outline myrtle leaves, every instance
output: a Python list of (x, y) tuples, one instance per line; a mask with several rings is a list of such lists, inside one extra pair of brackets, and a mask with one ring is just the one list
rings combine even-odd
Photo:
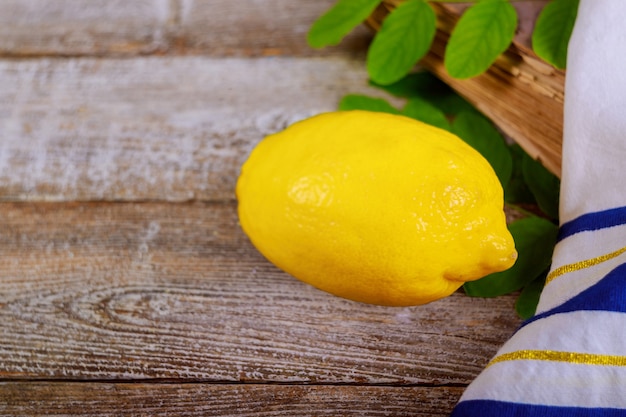
[[(444, 65), (450, 76), (459, 79), (475, 77), (485, 72), (512, 43), (519, 22), (517, 12), (510, 0), (476, 0), (464, 12), (455, 26), (447, 43), (444, 58)], [(406, 76), (429, 51), (435, 38), (437, 18), (431, 4), (446, 1), (406, 0), (395, 7), (383, 21), (369, 48), (367, 58), (367, 69), (372, 81), (382, 85), (392, 84)], [(532, 36), (533, 48), (539, 57), (558, 68), (565, 68), (568, 44), (576, 19), (579, 0), (553, 0), (544, 7), (537, 20)], [(366, 19), (380, 4), (381, 0), (338, 0), (336, 4), (324, 14), (311, 26), (307, 40), (312, 47), (319, 48), (336, 44), (355, 27)]]

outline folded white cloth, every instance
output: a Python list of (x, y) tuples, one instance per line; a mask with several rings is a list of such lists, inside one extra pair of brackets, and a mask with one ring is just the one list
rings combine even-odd
[(623, 172), (626, 159), (626, 6), (626, 0), (581, 0), (577, 20), (569, 46), (565, 96), (565, 109), (559, 240), (555, 249), (552, 266), (535, 316), (523, 324), (464, 393), (452, 416), (508, 417), (513, 416), (626, 416), (626, 179)]

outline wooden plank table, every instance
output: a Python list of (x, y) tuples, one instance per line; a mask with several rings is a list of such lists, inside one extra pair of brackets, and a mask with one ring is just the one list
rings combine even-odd
[(322, 293), (277, 270), (253, 248), (237, 224), (234, 188), (239, 168), (251, 148), (266, 135), (304, 117), (335, 108), (340, 97), (347, 93), (382, 94), (368, 87), (363, 55), (371, 34), (362, 27), (338, 47), (316, 52), (307, 47), (304, 40), (308, 25), (334, 1), (252, 0), (141, 0), (5, 0), (0, 3), (0, 331), (0, 415), (43, 415), (446, 416), (464, 389), (520, 322), (513, 309), (514, 296), (475, 300), (460, 293), (423, 307), (391, 308), (354, 303)]

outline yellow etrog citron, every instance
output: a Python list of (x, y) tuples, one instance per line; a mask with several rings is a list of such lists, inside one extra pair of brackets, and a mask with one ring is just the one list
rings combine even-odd
[(502, 188), (491, 166), (479, 153), (453, 134), (403, 116), (362, 111), (346, 111), (326, 113), (295, 123), (281, 132), (268, 136), (256, 146), (243, 166), (237, 185), (238, 211), (241, 226), (257, 249), (271, 262), (293, 276), (318, 288), (344, 298), (367, 303), (395, 306), (424, 304), (449, 295), (466, 282), (512, 267), (517, 255), (512, 237), (506, 227)]

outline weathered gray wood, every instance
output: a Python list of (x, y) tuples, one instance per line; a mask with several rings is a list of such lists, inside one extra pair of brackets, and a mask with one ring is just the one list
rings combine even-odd
[(340, 46), (322, 52), (314, 50), (306, 45), (306, 33), (314, 20), (333, 4), (334, 0), (305, 1), (301, 0), (242, 0), (235, 2), (227, 0), (27, 0), (3, 0), (0, 4), (0, 56), (43, 56), (110, 55), (127, 56), (151, 54), (182, 54), (196, 53), (215, 56), (251, 56), (274, 55), (305, 56), (362, 51), (371, 34), (361, 27), (348, 36)]
[(235, 181), (242, 163), (253, 146), (266, 135), (274, 132), (297, 120), (325, 111), (336, 110), (339, 99), (345, 94), (356, 92), (381, 95), (381, 91), (368, 87), (364, 65), (361, 60), (335, 56), (302, 58), (209, 58), (199, 57), (115, 59), (55, 59), (0, 61), (0, 77), (3, 81), (0, 99), (0, 200), (136, 200), (157, 199), (170, 201), (232, 199)]
[(41, 382), (28, 383), (0, 383), (0, 415), (20, 415), (57, 416), (61, 415), (86, 416), (170, 416), (174, 415), (195, 416), (261, 416), (265, 417), (320, 416), (398, 417), (402, 416), (423, 417), (448, 416), (452, 406), (460, 395), (461, 389), (457, 387), (385, 387), (319, 386), (250, 384), (221, 385), (197, 383), (188, 384), (60, 383)]
[(230, 0), (191, 0), (183, 3), (179, 36), (177, 45), (185, 52), (219, 55), (281, 55), (285, 54), (296, 55), (310, 55), (344, 53), (356, 53), (364, 60), (364, 52), (373, 34), (362, 26), (356, 27), (338, 46), (327, 48), (321, 51), (310, 48), (306, 42), (306, 35), (313, 21), (333, 5), (337, 0), (308, 1), (304, 0), (273, 0), (269, 1), (247, 0), (234, 2)]
[(172, 30), (175, 23), (172, 18), (174, 2), (169, 0), (137, 0), (133, 1), (117, 0), (3, 0), (0, 4), (0, 53), (11, 56), (101, 54), (113, 53), (120, 54), (139, 54), (152, 53), (168, 49)]
[(475, 300), (460, 293), (423, 307), (393, 308), (354, 303), (329, 295), (304, 284), (274, 268), (260, 256), (238, 228), (234, 203), (202, 204), (38, 203), (0, 204), (0, 248), (0, 379), (72, 379), (89, 380), (160, 379), (244, 382), (457, 385), (470, 383), (519, 323), (513, 309), (514, 297)]

